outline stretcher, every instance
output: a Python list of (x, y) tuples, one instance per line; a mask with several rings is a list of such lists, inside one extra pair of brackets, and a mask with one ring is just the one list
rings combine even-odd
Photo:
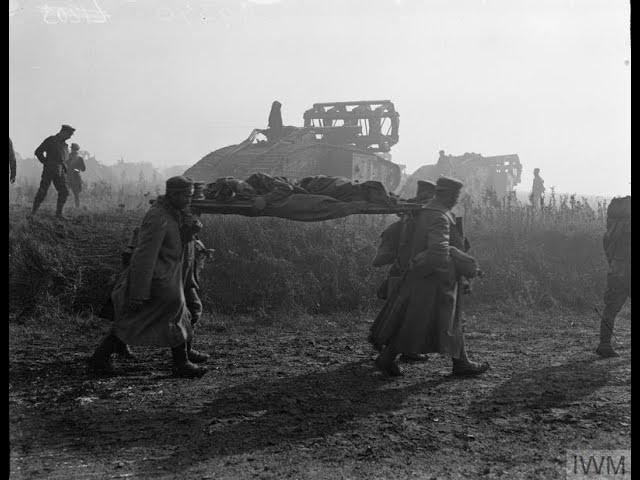
[(229, 202), (223, 202), (205, 199), (191, 200), (191, 210), (196, 214), (232, 214), (253, 217), (277, 217), (297, 221), (314, 222), (340, 218), (356, 214), (390, 214), (405, 213), (423, 208), (422, 204), (399, 201), (385, 204), (359, 200), (353, 201), (341, 201), (329, 196), (309, 194), (293, 194), (277, 201), (270, 201), (264, 196), (257, 196), (250, 200), (236, 200)]

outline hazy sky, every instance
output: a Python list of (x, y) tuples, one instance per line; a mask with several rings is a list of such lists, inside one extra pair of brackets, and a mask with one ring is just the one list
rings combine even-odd
[(272, 100), (281, 101), (284, 124), (301, 125), (303, 111), (315, 102), (378, 99), (391, 99), (400, 113), (400, 141), (392, 150), (394, 161), (406, 165), (408, 173), (435, 160), (440, 149), (456, 155), (471, 151), (487, 155), (518, 153), (525, 169), (519, 190), (530, 189), (533, 168), (538, 166), (547, 186), (555, 185), (559, 191), (609, 195), (630, 192), (630, 70), (629, 3), (625, 0), (499, 0), (326, 0), (318, 1), (296, 0), (10, 0), (10, 135), (18, 152), (30, 156), (43, 137), (55, 133), (63, 122), (78, 128), (73, 139), (107, 165), (123, 156), (128, 161), (150, 161), (159, 167), (193, 164), (210, 151), (245, 139), (253, 128), (265, 128)]

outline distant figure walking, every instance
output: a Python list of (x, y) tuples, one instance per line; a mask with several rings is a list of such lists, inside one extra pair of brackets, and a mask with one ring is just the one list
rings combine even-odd
[(535, 167), (534, 172), (534, 177), (533, 181), (532, 190), (530, 197), (531, 202), (534, 209), (535, 210), (541, 209), (544, 205), (544, 198), (543, 196), (545, 191), (544, 182), (543, 178), (539, 176), (540, 169)]
[(82, 180), (80, 172), (86, 171), (86, 166), (83, 158), (79, 153), (80, 146), (76, 143), (71, 143), (71, 151), (68, 159), (66, 163), (67, 173), (67, 180), (69, 187), (74, 195), (75, 205), (76, 208), (80, 208), (80, 203), (79, 196), (82, 189)]
[(268, 120), (269, 133), (268, 134), (269, 141), (275, 142), (275, 141), (279, 140), (282, 136), (283, 123), (282, 119), (281, 108), (282, 104), (278, 101), (274, 101), (272, 105)]
[(66, 163), (69, 153), (67, 142), (76, 130), (68, 125), (62, 125), (61, 129), (57, 134), (47, 137), (35, 151), (35, 155), (39, 161), (43, 164), (43, 170), (40, 185), (35, 197), (31, 214), (34, 216), (46, 196), (49, 188), (52, 182), (58, 193), (56, 209), (56, 217), (62, 218), (62, 211), (68, 195), (68, 189), (66, 183)]
[(607, 210), (607, 230), (603, 239), (603, 245), (609, 266), (604, 297), (604, 310), (601, 317), (600, 334), (600, 341), (595, 353), (603, 357), (614, 357), (618, 355), (612, 346), (611, 341), (615, 319), (624, 304), (631, 293), (631, 196), (619, 198), (613, 198)]
[(9, 168), (10, 176), (10, 183), (15, 183), (16, 173), (16, 158), (11, 139), (9, 137), (10, 149), (10, 155), (9, 159), (10, 163), (9, 165), (10, 169)]

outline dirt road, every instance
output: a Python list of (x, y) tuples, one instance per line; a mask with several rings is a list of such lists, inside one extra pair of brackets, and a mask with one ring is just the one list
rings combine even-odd
[(451, 379), (449, 360), (434, 354), (427, 363), (402, 364), (405, 375), (398, 379), (384, 379), (373, 367), (374, 352), (365, 341), (370, 318), (308, 317), (273, 322), (225, 318), (205, 319), (198, 331), (197, 347), (213, 353), (210, 373), (198, 381), (172, 378), (169, 350), (134, 347), (138, 361), (116, 363), (121, 376), (97, 379), (86, 374), (84, 361), (108, 326), (103, 320), (74, 318), (10, 324), (10, 407), (11, 477), (16, 479), (165, 478), (215, 479), (238, 478), (347, 479), (564, 478), (566, 449), (625, 449), (630, 447), (630, 314), (628, 309), (615, 327), (622, 357), (602, 361), (593, 352), (596, 340), (595, 317), (532, 314), (508, 316), (494, 310), (467, 315), (468, 341), (472, 357), (489, 361), (493, 368), (480, 379)]

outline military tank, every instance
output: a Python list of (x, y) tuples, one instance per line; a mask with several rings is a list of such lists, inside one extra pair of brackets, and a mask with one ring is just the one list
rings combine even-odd
[(398, 142), (399, 116), (391, 100), (317, 103), (303, 113), (304, 127), (284, 126), (277, 129), (254, 129), (243, 142), (218, 149), (208, 154), (183, 173), (196, 181), (212, 182), (218, 178), (230, 176), (243, 179), (254, 173), (262, 173), (274, 176), (283, 176), (294, 181), (310, 176), (321, 175), (345, 177), (358, 182), (373, 180), (380, 181), (388, 191), (393, 191), (400, 183), (402, 172), (401, 166), (391, 161), (390, 148)]
[(485, 157), (477, 153), (466, 153), (458, 156), (446, 155), (444, 151), (440, 151), (437, 163), (429, 165), (424, 165), (415, 171), (407, 180), (401, 189), (400, 196), (406, 198), (415, 192), (418, 180), (425, 180), (436, 181), (439, 176), (453, 176), (464, 182), (464, 192), (475, 199), (480, 199), (492, 191), (498, 200), (514, 194), (515, 188), (521, 181), (522, 166), (518, 154), (513, 154)]

